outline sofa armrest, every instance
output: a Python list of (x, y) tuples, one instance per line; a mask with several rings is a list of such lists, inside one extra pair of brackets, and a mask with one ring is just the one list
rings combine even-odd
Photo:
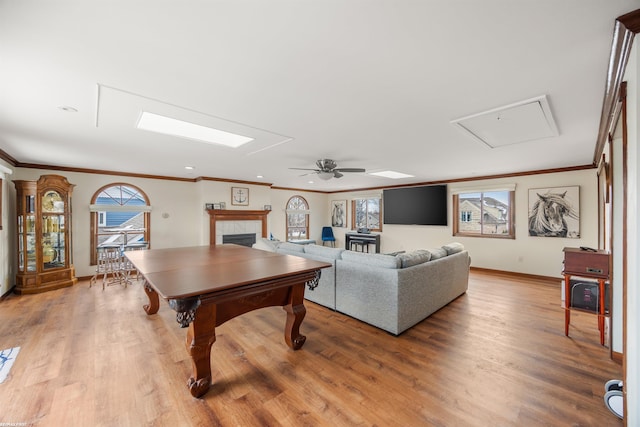
[(468, 252), (464, 251), (459, 253), (418, 265), (400, 270), (398, 282), (398, 327), (401, 331), (407, 329), (435, 312), (466, 292), (468, 288), (469, 266), (469, 259)]

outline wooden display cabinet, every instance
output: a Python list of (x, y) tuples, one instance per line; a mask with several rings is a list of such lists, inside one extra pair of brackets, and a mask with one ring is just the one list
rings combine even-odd
[(69, 183), (65, 177), (56, 175), (43, 175), (37, 181), (15, 180), (17, 199), (16, 209), (17, 223), (17, 251), (18, 265), (15, 292), (19, 294), (27, 294), (38, 293), (74, 285), (77, 281), (72, 261), (71, 238), (71, 196), (74, 185)]

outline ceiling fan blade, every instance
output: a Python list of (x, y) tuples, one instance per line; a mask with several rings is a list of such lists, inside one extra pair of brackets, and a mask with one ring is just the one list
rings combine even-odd
[(337, 168), (333, 171), (346, 172), (350, 173), (355, 172), (365, 172), (366, 170), (362, 168)]
[(336, 178), (340, 178), (344, 176), (344, 175), (336, 170), (334, 170), (333, 173), (334, 173), (334, 177)]
[(316, 169), (306, 168), (289, 168), (287, 169), (294, 170), (304, 170), (313, 171), (317, 173), (318, 172), (320, 171)]

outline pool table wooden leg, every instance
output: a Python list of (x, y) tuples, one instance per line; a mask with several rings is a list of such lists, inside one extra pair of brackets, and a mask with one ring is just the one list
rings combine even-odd
[(207, 392), (212, 382), (211, 373), (211, 359), (210, 361), (211, 348), (216, 339), (215, 333), (216, 317), (216, 304), (203, 304), (197, 309), (194, 321), (190, 323), (185, 344), (188, 352), (191, 356), (192, 362), (193, 372), (187, 384), (193, 397), (200, 397)]
[(149, 300), (149, 304), (144, 305), (143, 307), (145, 311), (148, 315), (156, 314), (159, 309), (159, 297), (156, 291), (150, 286), (146, 280), (145, 280), (143, 289), (147, 295)]
[(302, 284), (291, 286), (289, 293), (288, 302), (283, 308), (287, 313), (287, 317), (284, 334), (287, 345), (294, 350), (298, 350), (305, 344), (306, 336), (300, 334), (299, 328), (306, 314), (306, 308), (303, 306), (305, 286), (302, 282)]

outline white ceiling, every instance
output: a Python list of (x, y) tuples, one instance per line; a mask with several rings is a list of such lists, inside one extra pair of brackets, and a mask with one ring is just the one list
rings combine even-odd
[[(453, 179), (592, 164), (596, 142), (615, 18), (640, 7), (639, 0), (317, 0), (99, 1), (79, 0), (0, 0), (0, 148), (22, 164), (37, 164), (189, 178), (208, 177), (271, 183), (276, 186), (328, 191)], [(458, 129), (451, 121), (544, 95), (547, 99), (560, 135), (489, 148)], [(261, 138), (240, 149), (230, 149), (142, 131), (133, 127), (144, 106), (190, 119), (252, 129)], [(415, 175), (412, 179), (392, 180), (361, 173), (346, 174), (343, 178), (324, 181), (287, 168), (313, 168), (318, 158), (333, 158), (341, 168), (363, 168), (372, 173), (388, 169)], [(76, 113), (63, 112), (59, 106), (74, 106)]]

